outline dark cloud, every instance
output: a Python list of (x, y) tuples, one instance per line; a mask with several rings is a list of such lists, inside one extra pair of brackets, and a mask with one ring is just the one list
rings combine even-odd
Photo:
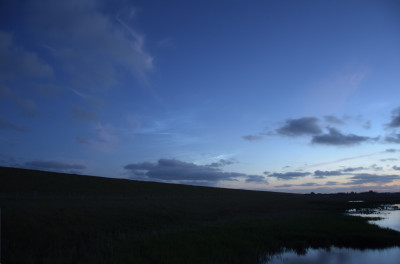
[(395, 170), (400, 170), (400, 167), (395, 165), (396, 166), (391, 167)]
[(309, 135), (313, 135), (321, 133), (322, 131), (318, 124), (318, 119), (314, 117), (306, 117), (302, 118), (296, 119), (291, 119), (287, 120), (285, 125), (277, 129), (276, 132), (281, 135), (290, 136), (294, 137), (295, 136)]
[(0, 118), (0, 130), (2, 129), (6, 130), (10, 130), (20, 132), (25, 132), (28, 130), (25, 127), (17, 125), (1, 117)]
[(399, 143), (400, 145), (400, 134), (393, 133), (385, 137), (385, 141), (389, 143)]
[(358, 173), (360, 174), (356, 174), (350, 178), (351, 181), (347, 184), (357, 184), (376, 183), (383, 184), (392, 182), (400, 179), (400, 175), (382, 175), (363, 173)]
[(74, 107), (72, 108), (73, 116), (74, 120), (79, 121), (84, 121), (82, 122), (91, 121), (96, 121), (98, 120), (98, 116), (96, 113), (88, 111), (82, 108), (78, 107)]
[(221, 167), (234, 164), (237, 163), (236, 161), (232, 160), (221, 159), (217, 162), (214, 162), (208, 165), (208, 166), (213, 167)]
[(268, 183), (268, 182), (265, 177), (266, 176), (254, 175), (251, 175), (247, 176), (247, 177), (245, 181), (247, 183), (264, 183), (264, 184)]
[(124, 167), (124, 168), (128, 170), (136, 171), (139, 170), (141, 171), (146, 170), (150, 170), (156, 167), (157, 165), (155, 163), (149, 162), (141, 162), (143, 163), (129, 164)]
[(63, 171), (68, 170), (82, 170), (86, 168), (86, 166), (78, 164), (71, 164), (62, 162), (52, 161), (38, 161), (40, 160), (36, 161), (26, 162), (25, 165), (27, 167), (42, 169), (57, 170)]
[(230, 161), (222, 160), (219, 161), (215, 167), (216, 163), (204, 165), (199, 165), (174, 159), (161, 159), (155, 163), (151, 162), (135, 163), (126, 165), (124, 168), (130, 171), (133, 178), (144, 177), (147, 179), (153, 180), (189, 182), (195, 181), (206, 182), (216, 182), (224, 180), (229, 181), (234, 181), (238, 178), (245, 178), (247, 182), (253, 182), (257, 181), (260, 182), (261, 178), (257, 177), (254, 175), (248, 175), (243, 173), (227, 172), (221, 171), (220, 167), (231, 163)]
[(342, 175), (342, 172), (340, 170), (332, 171), (325, 171), (317, 170), (314, 172), (314, 176), (316, 176), (316, 178), (324, 178), (328, 176), (335, 176)]
[(344, 172), (351, 172), (363, 170), (366, 168), (363, 167), (349, 167), (342, 170)]
[(262, 135), (245, 135), (247, 136), (242, 136), (242, 138), (248, 141), (255, 141), (263, 139), (264, 136)]
[(305, 183), (297, 185), (295, 186), (310, 187), (315, 186), (319, 186), (319, 184), (311, 182), (307, 182), (309, 183)]
[(275, 177), (279, 179), (286, 180), (294, 179), (295, 178), (304, 177), (312, 174), (309, 172), (287, 172), (285, 173), (273, 173), (268, 175), (268, 177)]
[(290, 184), (285, 184), (281, 185), (278, 185), (274, 187), (281, 188), (289, 188), (294, 186), (296, 185)]
[(329, 133), (327, 134), (318, 135), (314, 135), (312, 139), (312, 143), (315, 144), (329, 145), (338, 146), (347, 146), (356, 145), (367, 141), (374, 140), (373, 138), (355, 135), (353, 134), (349, 134), (345, 135), (341, 133), (341, 132), (334, 128), (329, 128)]
[(332, 185), (330, 186), (334, 185), (338, 185), (339, 183), (335, 181), (329, 181), (324, 184), (326, 185)]
[(329, 116), (324, 116), (325, 121), (332, 124), (340, 125), (344, 124), (344, 121), (343, 120), (331, 115), (327, 115)]
[(392, 114), (391, 121), (387, 126), (390, 128), (395, 128), (400, 127), (400, 107), (399, 107), (392, 111)]

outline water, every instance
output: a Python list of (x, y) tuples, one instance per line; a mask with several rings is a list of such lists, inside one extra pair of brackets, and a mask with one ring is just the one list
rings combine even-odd
[(389, 208), (385, 210), (383, 210), (370, 214), (366, 215), (362, 215), (362, 216), (375, 217), (383, 217), (383, 219), (379, 220), (372, 220), (368, 223), (375, 224), (382, 227), (387, 228), (393, 229), (400, 232), (400, 212), (399, 207), (400, 209), (400, 204), (397, 204), (393, 206), (398, 208), (395, 210)]
[[(292, 251), (273, 256), (267, 263), (270, 264), (311, 264), (318, 263), (331, 264), (335, 263), (348, 264), (357, 264), (355, 263), (372, 264), (378, 263), (383, 264), (400, 264), (400, 247), (395, 247), (376, 250), (358, 250), (346, 248), (341, 248), (331, 247), (330, 250), (320, 249), (309, 249), (306, 254), (300, 256), (293, 252)], [(366, 217), (379, 217), (384, 219), (369, 221), (371, 224), (375, 224), (385, 228), (388, 228), (400, 231), (400, 209), (400, 204), (382, 208), (378, 210), (374, 209), (370, 209), (360, 212), (355, 210), (349, 214)]]
[(366, 264), (399, 264), (400, 260), (400, 248), (396, 247), (379, 250), (356, 250), (345, 248), (340, 248), (332, 247), (329, 251), (320, 249), (309, 249), (305, 255), (300, 256), (293, 252), (289, 252), (274, 256), (267, 264), (283, 264), (281, 263), (289, 264), (334, 264), (338, 263), (343, 264), (357, 264), (361, 263)]

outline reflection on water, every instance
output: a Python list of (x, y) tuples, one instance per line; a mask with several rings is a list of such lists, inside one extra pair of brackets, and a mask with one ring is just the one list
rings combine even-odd
[[(400, 232), (400, 210), (383, 210), (382, 212), (377, 214), (373, 214), (372, 216), (383, 217), (383, 219), (379, 220), (368, 221), (371, 223), (376, 224), (379, 226), (396, 230)], [(399, 208), (400, 204), (396, 204), (397, 208)]]
[[(373, 264), (377, 263), (384, 264), (400, 264), (400, 248), (396, 247), (376, 250), (357, 250), (346, 248), (341, 248), (331, 247), (331, 250), (317, 249), (309, 249), (305, 255), (300, 256), (291, 251), (271, 257), (271, 259), (265, 263), (272, 264), (279, 264), (283, 263), (288, 264), (294, 263), (299, 264), (306, 263), (308, 264), (321, 263), (334, 264), (332, 263), (351, 264), (361, 263), (366, 264)], [(385, 228), (389, 228), (400, 231), (400, 204), (392, 206), (384, 206), (378, 209), (365, 208), (360, 211), (352, 210), (348, 211), (352, 215), (367, 217), (378, 217), (383, 219), (369, 221), (370, 223), (378, 225)]]
[(396, 204), (394, 205), (384, 205), (380, 207), (376, 208), (370, 208), (352, 209), (347, 212), (351, 215), (365, 217), (382, 218), (379, 220), (372, 220), (368, 222), (377, 225), (381, 227), (388, 228), (400, 231), (400, 204)]
[(380, 250), (364, 250), (364, 251), (345, 248), (341, 248), (332, 247), (329, 251), (321, 249), (309, 249), (305, 255), (299, 256), (293, 252), (289, 252), (279, 255), (274, 256), (271, 260), (266, 263), (271, 264), (282, 264), (280, 263), (290, 264), (294, 263), (299, 264), (318, 264), (322, 263), (327, 264), (335, 263), (346, 264), (357, 264), (361, 263), (366, 264), (374, 264), (378, 263), (383, 264), (399, 264), (400, 256), (400, 248), (397, 247)]

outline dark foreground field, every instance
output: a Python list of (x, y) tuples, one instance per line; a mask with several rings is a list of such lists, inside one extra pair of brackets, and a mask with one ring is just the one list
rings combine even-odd
[(266, 253), (276, 253), (287, 247), (303, 253), (307, 247), (327, 247), (334, 245), (339, 247), (372, 248), (400, 245), (400, 233), (370, 225), (362, 218), (346, 216), (342, 213), (347, 209), (361, 204), (348, 203), (349, 200), (365, 200), (367, 204), (400, 203), (400, 194), (365, 194), (309, 195), (222, 189), (111, 179), (8, 168), (0, 167), (0, 205), (2, 216), (1, 263), (166, 263), (258, 263)]

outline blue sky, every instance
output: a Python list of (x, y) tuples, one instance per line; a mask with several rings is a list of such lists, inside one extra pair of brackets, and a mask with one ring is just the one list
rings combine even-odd
[(84, 1), (17, 1), (0, 2), (0, 165), (121, 178), (235, 188), (297, 192), (380, 191), (400, 191), (400, 186), (400, 80), (400, 5), (398, 1), (117, 1), (90, 0)]

